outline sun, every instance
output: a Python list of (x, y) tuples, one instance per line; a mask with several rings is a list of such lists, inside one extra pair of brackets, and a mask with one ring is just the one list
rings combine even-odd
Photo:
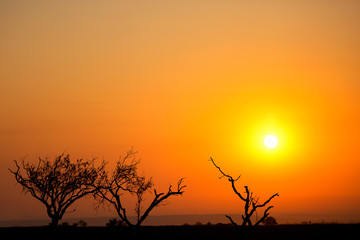
[(278, 143), (277, 137), (273, 135), (267, 135), (264, 139), (264, 144), (266, 147), (271, 149), (276, 147)]

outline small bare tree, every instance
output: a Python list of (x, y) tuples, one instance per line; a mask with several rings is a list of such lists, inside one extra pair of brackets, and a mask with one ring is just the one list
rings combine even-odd
[(100, 181), (105, 166), (104, 162), (96, 168), (94, 164), (95, 159), (89, 161), (85, 161), (79, 158), (75, 163), (71, 163), (69, 155), (61, 154), (52, 161), (40, 158), (37, 164), (32, 164), (23, 160), (22, 160), (20, 164), (15, 160), (16, 169), (14, 170), (9, 169), (11, 173), (15, 176), (16, 181), (23, 187), (23, 191), (30, 194), (46, 206), (47, 213), (51, 220), (50, 226), (57, 226), (59, 222), (72, 204), (79, 199), (95, 192), (94, 183)]
[[(215, 164), (214, 160), (210, 156), (210, 160), (212, 163), (219, 171), (222, 174), (220, 178), (226, 177), (231, 184), (233, 190), (236, 195), (245, 203), (244, 208), (244, 213), (242, 216), (242, 222), (239, 226), (229, 215), (225, 215), (230, 221), (234, 226), (243, 228), (241, 230), (246, 230), (253, 227), (257, 226), (265, 220), (269, 215), (269, 210), (274, 206), (268, 206), (264, 211), (262, 217), (258, 218), (257, 212), (258, 208), (262, 208), (269, 204), (271, 200), (275, 197), (280, 195), (277, 193), (272, 195), (271, 197), (261, 204), (259, 201), (259, 197), (254, 196), (252, 192), (250, 192), (248, 186), (244, 186), (245, 190), (245, 195), (241, 194), (237, 189), (234, 183), (239, 180), (240, 176), (234, 179), (233, 177), (223, 172), (220, 167)], [(256, 212), (256, 220), (253, 224), (251, 219)]]
[[(137, 173), (140, 161), (136, 159), (136, 152), (130, 149), (127, 154), (118, 161), (114, 170), (111, 175), (106, 172), (104, 179), (99, 186), (95, 187), (99, 190), (95, 193), (95, 197), (99, 200), (100, 204), (107, 203), (111, 206), (114, 207), (121, 221), (129, 226), (139, 227), (154, 208), (159, 205), (171, 196), (175, 196), (182, 195), (184, 192), (185, 185), (183, 185), (183, 178), (178, 181), (176, 190), (173, 190), (171, 185), (166, 193), (163, 192), (159, 193), (154, 188), (154, 197), (144, 212), (143, 210), (142, 212), (144, 200), (145, 202), (144, 194), (152, 190), (154, 185), (151, 178), (147, 179)], [(129, 193), (132, 196), (136, 197), (135, 211), (137, 218), (135, 223), (131, 222), (127, 214), (127, 210), (125, 206), (125, 201), (123, 197), (125, 193)]]

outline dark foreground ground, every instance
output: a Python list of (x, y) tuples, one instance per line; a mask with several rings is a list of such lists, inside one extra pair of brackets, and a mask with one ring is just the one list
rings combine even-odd
[[(183, 239), (187, 240), (192, 239), (244, 239), (233, 226), (225, 225), (175, 226), (145, 226), (140, 228), (137, 232), (127, 227), (61, 227), (54, 229), (47, 227), (20, 227), (0, 228), (0, 239), (62, 239), (66, 240), (71, 239), (97, 239), (101, 240), (106, 239), (152, 239), (156, 240), (161, 239)], [(288, 225), (266, 226), (260, 226), (248, 234), (245, 239), (278, 239), (337, 239), (359, 239), (360, 231), (360, 224), (313, 224), (311, 225)]]

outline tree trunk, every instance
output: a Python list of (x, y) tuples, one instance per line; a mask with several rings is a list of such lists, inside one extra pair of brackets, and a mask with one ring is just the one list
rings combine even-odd
[(50, 224), (51, 227), (57, 227), (60, 219), (62, 218), (58, 216), (54, 216), (51, 218), (52, 220)]

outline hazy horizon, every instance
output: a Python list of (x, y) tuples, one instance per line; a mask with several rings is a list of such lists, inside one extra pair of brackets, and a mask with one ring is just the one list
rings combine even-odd
[[(201, 223), (201, 224), (205, 225), (209, 223), (212, 224), (230, 224), (230, 223), (224, 214), (217, 213), (219, 214), (197, 214), (159, 215), (150, 215), (143, 224), (145, 226), (154, 226), (177, 225), (187, 225), (185, 224), (193, 225)], [(340, 214), (336, 215), (312, 214), (301, 214), (297, 213), (295, 214), (287, 213), (289, 214), (272, 215), (277, 221), (278, 224), (331, 224), (335, 223), (340, 224), (356, 224), (360, 223), (360, 218), (357, 214), (346, 216)], [(45, 217), (37, 219), (22, 219), (4, 220), (0, 221), (0, 227), (13, 227), (15, 226), (20, 227), (45, 226), (49, 224), (50, 220)], [(60, 221), (60, 224), (66, 222), (71, 225), (81, 220), (84, 220), (88, 226), (105, 226), (108, 221), (113, 218), (119, 218), (115, 215), (107, 215), (109, 216), (89, 217), (66, 217)], [(230, 214), (234, 219), (239, 221), (241, 214)], [(134, 221), (137, 216), (129, 216), (130, 220)]]

